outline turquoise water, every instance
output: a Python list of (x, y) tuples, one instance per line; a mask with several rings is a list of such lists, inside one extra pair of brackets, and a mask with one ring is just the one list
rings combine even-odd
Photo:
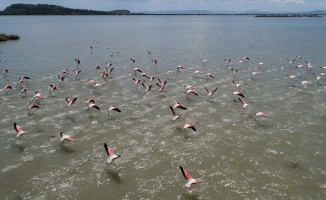
[[(1, 165), (0, 199), (227, 199), (323, 199), (326, 193), (325, 159), (326, 155), (325, 140), (326, 120), (325, 89), (326, 77), (317, 80), (314, 74), (324, 73), (326, 42), (326, 18), (256, 18), (252, 16), (0, 16), (1, 33), (20, 35), (20, 40), (0, 43), (0, 70), (9, 69), (9, 73), (0, 75), (1, 89), (9, 82), (15, 89), (0, 92), (0, 123), (2, 136), (0, 141)], [(186, 181), (179, 168), (180, 164), (196, 178), (206, 174), (202, 183), (189, 190), (185, 188)], [(114, 165), (107, 167), (103, 143), (107, 143), (118, 155), (129, 149)], [(43, 107), (28, 114), (27, 108), (36, 90), (40, 91), (46, 98), (35, 101)], [(182, 117), (172, 124), (172, 113), (169, 107), (177, 101), (184, 103), (188, 110), (176, 110)], [(37, 127), (12, 145), (17, 134), (13, 127), (14, 121), (25, 130)], [(104, 80), (94, 67), (100, 64), (102, 71), (108, 63), (112, 63), (113, 73)], [(59, 132), (71, 134), (83, 130), (74, 137), (75, 143), (65, 142), (59, 146)], [(254, 102), (244, 109), (237, 96), (231, 94), (235, 90), (243, 91), (245, 101)], [(144, 94), (145, 88), (132, 82), (133, 77), (139, 78), (147, 84), (152, 84), (152, 90)], [(90, 95), (102, 110), (87, 110), (86, 100)], [(156, 76), (152, 82), (133, 71), (134, 67), (141, 68), (146, 74)], [(157, 78), (168, 81), (166, 87), (161, 93), (156, 85)], [(187, 84), (195, 86), (198, 96), (185, 94)], [(61, 86), (57, 76), (64, 69), (70, 70)], [(196, 131), (182, 129), (184, 121), (196, 124)], [(66, 108), (66, 97), (77, 97), (76, 104)], [(111, 104), (119, 106), (123, 112), (106, 112)], [(218, 91), (208, 99), (205, 87), (213, 89), (217, 87)], [(90, 78), (104, 85), (96, 89), (89, 83)], [(255, 117), (256, 112), (266, 112), (271, 118)], [(53, 82), (59, 88), (51, 95), (48, 91)], [(20, 84), (15, 84), (22, 75), (31, 77)], [(238, 88), (233, 84), (233, 80), (247, 84)], [(22, 84), (29, 88), (26, 94), (20, 93)], [(238, 63), (245, 55), (251, 58), (245, 63)], [(301, 74), (298, 78), (289, 78), (286, 74)], [(73, 69), (82, 70), (76, 78)], [(312, 85), (303, 85), (301, 81), (311, 81)], [(177, 72), (178, 65), (182, 65), (186, 68)], [(206, 73), (212, 73), (215, 78), (207, 78)], [(150, 59), (157, 59), (158, 63), (154, 66)], [(231, 59), (231, 64), (226, 64), (223, 59)], [(77, 66), (74, 59), (79, 59), (82, 63)], [(287, 59), (297, 59), (291, 65)], [(257, 62), (264, 62), (267, 66), (259, 66)], [(230, 68), (240, 69), (234, 74)], [(257, 70), (261, 75), (250, 75)], [(135, 63), (131, 64), (130, 58), (136, 59)], [(306, 66), (306, 61), (312, 63), (310, 67)], [(302, 64), (306, 68), (295, 68)], [(194, 74), (197, 69), (203, 73)], [(300, 60), (297, 55), (303, 56)]]

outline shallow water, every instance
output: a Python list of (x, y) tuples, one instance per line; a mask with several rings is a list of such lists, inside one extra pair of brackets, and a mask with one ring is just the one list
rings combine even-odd
[[(326, 78), (316, 79), (313, 73), (326, 72), (320, 67), (326, 65), (324, 56), (326, 41), (324, 37), (326, 30), (325, 18), (257, 18), (249, 16), (101, 16), (0, 16), (1, 32), (20, 35), (21, 40), (0, 43), (1, 72), (8, 67), (9, 73), (0, 75), (1, 89), (7, 82), (14, 86), (14, 90), (0, 91), (1, 127), (0, 151), (2, 160), (0, 164), (1, 176), (0, 193), (2, 199), (323, 199), (326, 194), (325, 161), (325, 133), (326, 127), (325, 82)], [(184, 187), (186, 182), (179, 169), (180, 164), (196, 178), (206, 174), (202, 183), (189, 190)], [(107, 143), (118, 155), (129, 149), (114, 165), (107, 167), (103, 143)], [(141, 68), (145, 73), (167, 81), (167, 86), (162, 92), (158, 91), (157, 78), (152, 82), (131, 70), (135, 67)], [(27, 107), (37, 89), (46, 97), (37, 101), (43, 107), (28, 114)], [(176, 101), (184, 103), (188, 110), (176, 110), (182, 117), (172, 124), (172, 114), (169, 108)], [(103, 80), (94, 66), (99, 64), (103, 70), (106, 62), (113, 64), (113, 74)], [(37, 127), (11, 146), (15, 139), (14, 121), (25, 130)], [(71, 134), (83, 130), (74, 137), (77, 142), (59, 145), (59, 132)], [(254, 102), (244, 109), (238, 98), (231, 93), (235, 90), (244, 90), (245, 101)], [(94, 97), (101, 110), (86, 110), (86, 100), (88, 96)], [(20, 84), (15, 84), (22, 75), (32, 78), (23, 82), (29, 89), (27, 94), (20, 94)], [(143, 86), (132, 83), (135, 76), (152, 85), (152, 90), (145, 94)], [(198, 96), (185, 94), (185, 84), (195, 85)], [(70, 69), (64, 83), (60, 86), (57, 76), (64, 69)], [(196, 124), (196, 131), (182, 129), (184, 121)], [(66, 108), (65, 97), (77, 97), (76, 104)], [(116, 105), (123, 109), (121, 113), (107, 111), (109, 103)], [(205, 87), (213, 89), (217, 87), (218, 91), (208, 99)], [(89, 79), (93, 79), (104, 85), (95, 89), (89, 83)], [(313, 68), (295, 68), (300, 64), (306, 64), (305, 60), (313, 63)], [(50, 83), (54, 83), (59, 87), (52, 95), (48, 92)], [(270, 118), (258, 118), (254, 113), (266, 111)], [(294, 59), (299, 53), (304, 56), (290, 65), (287, 59)], [(238, 89), (233, 85), (232, 80), (247, 84)], [(80, 69), (82, 73), (75, 78), (72, 69)], [(245, 63), (236, 63), (246, 56), (251, 59)], [(289, 78), (286, 74), (301, 74), (298, 78)], [(209, 72), (213, 73), (215, 78), (208, 78), (204, 75)], [(301, 85), (304, 80), (312, 81), (312, 85)], [(158, 59), (158, 65), (153, 66), (150, 59)], [(186, 69), (177, 72), (178, 65), (184, 65)], [(262, 75), (252, 76), (252, 71), (260, 71)], [(76, 66), (74, 58), (81, 59), (81, 64)], [(229, 68), (240, 68), (235, 75)], [(224, 63), (223, 58), (232, 60), (230, 64)], [(267, 66), (259, 66), (257, 62), (265, 62)], [(202, 70), (201, 74), (194, 74), (194, 70)], [(137, 61), (131, 65), (130, 58)], [(210, 61), (204, 64), (203, 59)]]

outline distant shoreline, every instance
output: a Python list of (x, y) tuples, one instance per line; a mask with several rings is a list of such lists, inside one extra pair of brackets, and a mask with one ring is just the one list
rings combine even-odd
[(0, 42), (2, 42), (12, 40), (17, 40), (21, 38), (17, 35), (12, 34), (8, 35), (3, 33), (0, 33)]
[(245, 16), (268, 17), (321, 17), (326, 15), (326, 10), (318, 10), (306, 12), (286, 13), (273, 13), (254, 11), (247, 11), (242, 13), (229, 11), (218, 11), (196, 10), (176, 10), (154, 11), (132, 12), (128, 10), (97, 11), (96, 10), (78, 9), (67, 8), (62, 6), (45, 4), (24, 4), (20, 3), (18, 4), (13, 4), (9, 6), (4, 10), (0, 11), (0, 15), (11, 16), (22, 15), (20, 16), (35, 15), (65, 15), (69, 16), (88, 15), (204, 15), (227, 16)]

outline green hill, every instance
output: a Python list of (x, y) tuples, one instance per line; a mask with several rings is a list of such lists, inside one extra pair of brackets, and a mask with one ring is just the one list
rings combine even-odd
[(83, 9), (76, 9), (66, 8), (61, 6), (44, 4), (13, 4), (9, 6), (4, 10), (0, 12), (0, 15), (130, 15), (130, 11), (128, 10), (124, 10), (102, 11), (98, 11)]

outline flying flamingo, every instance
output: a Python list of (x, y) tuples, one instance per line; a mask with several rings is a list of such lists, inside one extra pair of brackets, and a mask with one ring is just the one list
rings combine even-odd
[(206, 87), (205, 88), (208, 93), (209, 98), (208, 96), (209, 99), (217, 90), (217, 88), (212, 91), (212, 90)]
[(81, 72), (81, 70), (77, 70), (73, 69), (73, 70), (75, 74), (75, 78), (77, 78), (77, 77)]
[(170, 106), (171, 112), (172, 110), (173, 117), (171, 119), (172, 122), (180, 118), (181, 116), (177, 114), (176, 109), (172, 108), (172, 106)]
[(269, 117), (266, 113), (266, 110), (265, 112), (258, 112), (254, 115), (264, 117), (270, 118)]
[(207, 73), (206, 76), (207, 77), (215, 78), (214, 77), (212, 73)]
[(57, 76), (59, 79), (59, 84), (61, 84), (64, 80), (65, 79), (64, 76), (58, 75)]
[(21, 93), (26, 93), (28, 89), (24, 84), (21, 89)]
[(23, 135), (24, 135), (28, 132), (29, 132), (37, 127), (34, 127), (27, 131), (23, 131), (20, 126), (19, 127), (15, 121), (14, 126), (14, 127), (17, 133), (16, 138), (12, 144), (11, 145), (15, 143), (16, 141), (21, 139)]
[(245, 97), (243, 93), (243, 91), (233, 91), (233, 94), (236, 95), (243, 97)]
[(68, 69), (64, 69), (60, 72), (63, 74), (68, 74)]
[(243, 108), (245, 108), (251, 104), (253, 102), (246, 103), (245, 100), (244, 100), (240, 98), (237, 99), (243, 104)]
[(175, 102), (173, 106), (173, 109), (179, 108), (185, 110), (187, 110), (187, 108), (182, 104), (178, 102)]
[(3, 87), (3, 91), (7, 94), (7, 90), (9, 89), (13, 89), (11, 85), (10, 84), (6, 84), (4, 88)]
[(122, 156), (128, 151), (133, 150), (131, 149), (125, 150), (124, 153), (123, 153), (120, 155), (116, 155), (110, 147), (105, 143), (104, 142), (104, 146), (105, 150), (109, 157), (108, 156), (107, 162), (108, 166), (112, 164), (116, 164), (114, 162), (119, 158)]
[(110, 116), (109, 112), (110, 114), (110, 110), (111, 111), (121, 112), (121, 109), (119, 107), (112, 105), (110, 105), (108, 109), (108, 116)]
[(41, 93), (37, 90), (34, 95), (33, 98), (34, 99), (44, 99), (44, 98)]
[(107, 161), (108, 165), (113, 164), (115, 160), (116, 160), (122, 156), (120, 155), (116, 155), (110, 147), (108, 147), (108, 146), (105, 142), (104, 145), (105, 150), (109, 157), (108, 157)]
[(22, 76), (24, 77), (20, 77), (18, 83), (16, 84), (19, 84), (23, 82), (24, 82), (25, 79), (30, 79), (30, 77), (26, 76)]
[(75, 59), (76, 65), (80, 65), (80, 60), (79, 59)]
[(188, 94), (193, 94), (197, 96), (198, 96), (197, 92), (193, 89), (188, 89), (186, 92), (187, 98), (188, 96)]
[(149, 91), (151, 89), (152, 85), (149, 85), (149, 86), (144, 83), (141, 84), (145, 87), (145, 93)]
[(136, 67), (136, 68), (133, 69), (134, 72), (138, 72), (142, 73), (142, 70), (141, 69)]
[(76, 102), (77, 98), (76, 96), (72, 101), (71, 99), (67, 97), (66, 99), (65, 99), (68, 104), (62, 109), (64, 109), (72, 105)]
[(294, 63), (296, 59), (293, 60), (287, 59), (289, 63), (289, 64), (293, 64)]
[(304, 85), (312, 85), (312, 82), (310, 81), (302, 81), (301, 83)]
[(74, 142), (76, 141), (72, 138), (75, 136), (79, 133), (83, 131), (81, 130), (77, 132), (71, 136), (67, 134), (65, 134), (62, 132), (60, 132), (60, 142), (57, 148), (56, 147), (56, 151), (61, 145), (62, 144), (65, 142), (63, 141)]
[(240, 70), (235, 68), (230, 68), (231, 72), (232, 70), (234, 74), (238, 72)]
[(196, 122), (192, 124), (185, 122), (183, 126), (184, 130), (186, 130), (188, 128), (193, 129), (191, 130), (196, 131), (195, 124), (199, 122)]
[(90, 103), (87, 107), (87, 111), (86, 109), (87, 112), (90, 108), (96, 108), (94, 109), (100, 110), (100, 109), (98, 105), (94, 103)]
[(184, 69), (186, 68), (182, 65), (178, 65), (177, 68), (177, 72), (178, 72), (183, 69)]
[(55, 90), (57, 90), (57, 86), (56, 88), (55, 84), (50, 84), (49, 94), (50, 92), (52, 96), (52, 92)]
[(246, 85), (247, 84), (235, 82), (234, 80), (232, 81), (235, 86), (238, 87)]
[(30, 103), (27, 110), (28, 110), (29, 115), (30, 114), (30, 110), (34, 108), (38, 109), (42, 107), (40, 106), (36, 103)]
[(184, 177), (186, 178), (187, 182), (185, 186), (190, 189), (193, 186), (191, 185), (197, 184), (202, 182), (202, 178), (206, 175), (205, 173), (200, 179), (196, 179), (192, 178), (192, 177), (187, 170), (183, 169), (182, 165), (181, 167), (180, 165), (180, 169)]
[(231, 59), (226, 60), (228, 59), (223, 59), (226, 64), (230, 64), (231, 60)]
[(156, 65), (158, 62), (156, 59), (151, 59), (153, 65)]

